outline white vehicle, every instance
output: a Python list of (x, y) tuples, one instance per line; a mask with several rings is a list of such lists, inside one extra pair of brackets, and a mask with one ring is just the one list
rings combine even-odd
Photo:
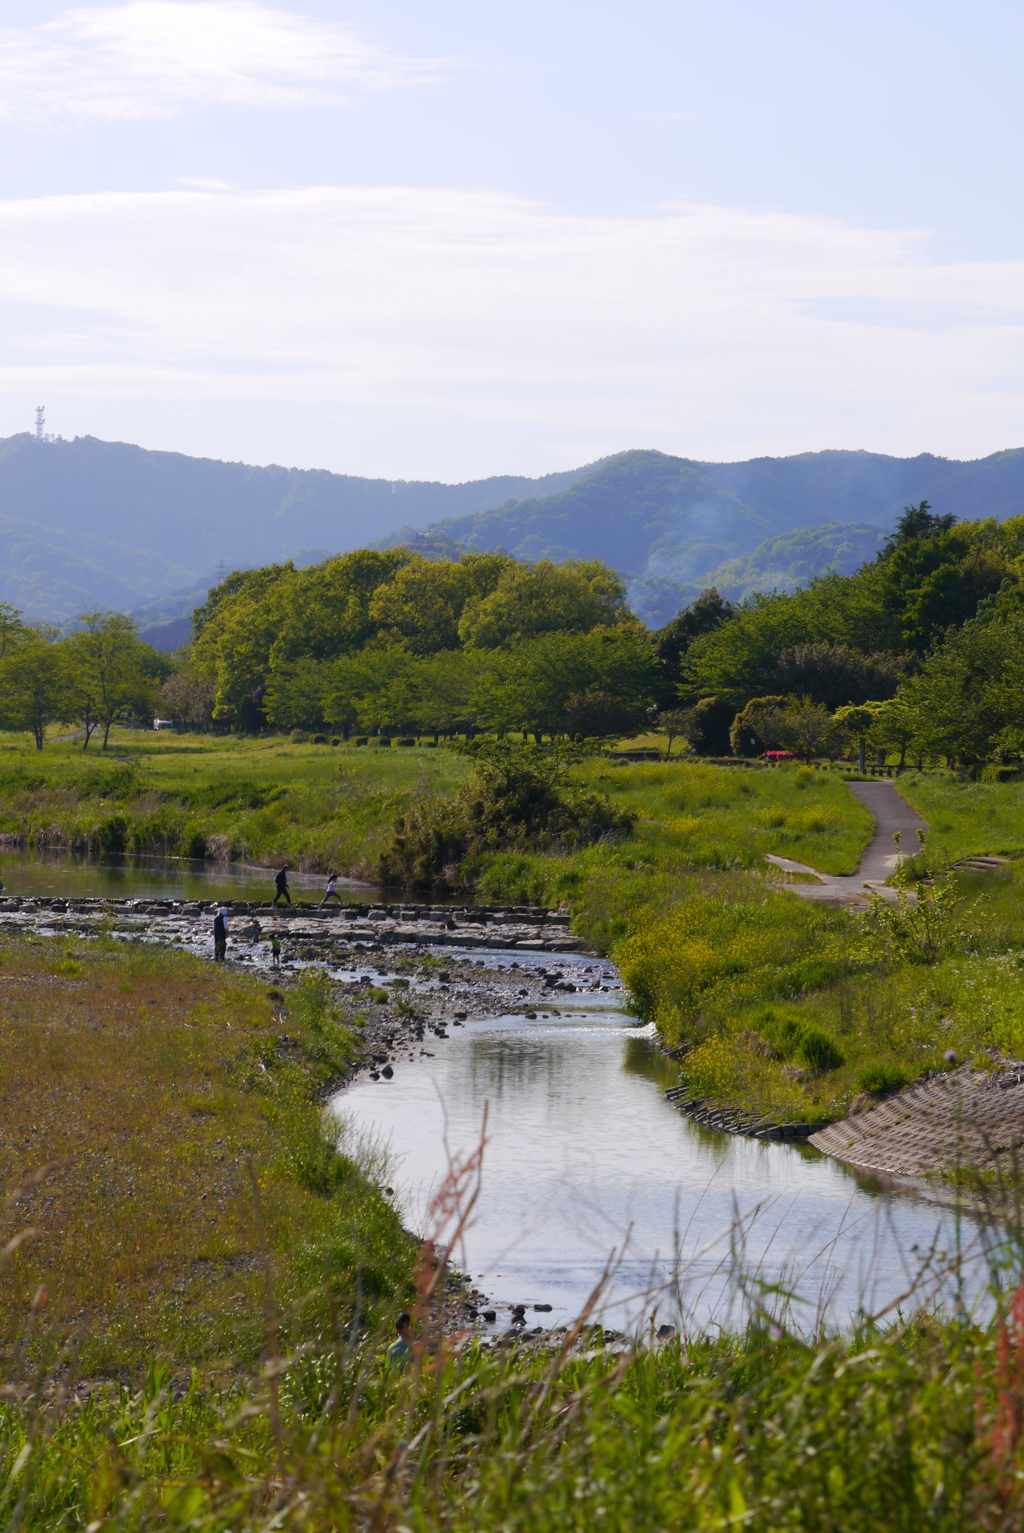
[(176, 721), (170, 719), (154, 718), (153, 725), (154, 730), (172, 729), (176, 727)]

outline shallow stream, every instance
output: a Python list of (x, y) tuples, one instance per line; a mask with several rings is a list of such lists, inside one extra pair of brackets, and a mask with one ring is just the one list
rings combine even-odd
[[(486, 1103), (488, 1119), (482, 1190), (472, 1226), (452, 1259), (498, 1306), (497, 1329), (508, 1324), (510, 1304), (526, 1304), (528, 1325), (562, 1323), (578, 1314), (614, 1251), (616, 1266), (606, 1288), (605, 1322), (620, 1328), (646, 1319), (736, 1322), (744, 1309), (737, 1272), (753, 1275), (747, 1287), (776, 1312), (785, 1302), (758, 1285), (781, 1285), (797, 1295), (792, 1317), (812, 1329), (819, 1314), (837, 1324), (861, 1308), (876, 1312), (907, 1289), (926, 1251), (949, 1252), (975, 1236), (950, 1210), (856, 1180), (840, 1164), (808, 1147), (749, 1140), (703, 1129), (663, 1099), (678, 1070), (611, 997), (578, 997), (560, 1004), (559, 1017), (498, 1016), (425, 1041), (424, 1054), (395, 1063), (392, 1081), (358, 1081), (333, 1100), (347, 1134), (388, 1144), (394, 1158), (389, 1178), (410, 1227), (424, 1231), (431, 1196), (447, 1172), (450, 1155), (470, 1153), (479, 1142)], [(552, 1305), (551, 1313), (531, 1314), (533, 1304)]]
[[(7, 894), (37, 897), (169, 898), (187, 900), (224, 898), (243, 899), (271, 898), (274, 891), (274, 871), (235, 863), (222, 865), (182, 858), (132, 855), (102, 862), (64, 851), (0, 851), (0, 876)], [(323, 894), (326, 881), (323, 876), (289, 872), (289, 884), (297, 898), (308, 900)], [(341, 896), (364, 901), (380, 900), (381, 892), (373, 886), (338, 880)]]

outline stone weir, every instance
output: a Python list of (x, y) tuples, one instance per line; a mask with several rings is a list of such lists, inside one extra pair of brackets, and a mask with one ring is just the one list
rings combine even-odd
[(278, 937), (315, 945), (319, 939), (371, 946), (410, 944), (454, 948), (565, 952), (586, 952), (584, 941), (570, 933), (568, 915), (538, 907), (445, 907), (406, 903), (326, 906), (298, 902), (285, 906), (242, 900), (185, 901), (168, 899), (36, 898), (0, 895), (0, 926), (88, 929), (105, 923), (110, 929), (162, 937), (210, 930), (216, 910), (226, 908), (232, 945)]

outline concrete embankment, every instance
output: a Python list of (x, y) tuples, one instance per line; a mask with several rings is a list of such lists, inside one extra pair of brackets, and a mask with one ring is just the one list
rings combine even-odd
[(691, 1095), (687, 1087), (679, 1086), (666, 1091), (665, 1096), (676, 1108), (705, 1127), (746, 1137), (775, 1141), (794, 1141), (805, 1140), (827, 1125), (819, 1123), (792, 1122), (781, 1120), (777, 1117), (747, 1113), (737, 1108), (724, 1108)]
[(1024, 1143), (1024, 1062), (1000, 1058), (982, 1070), (970, 1064), (924, 1078), (872, 1108), (843, 1119), (813, 1134), (808, 1143), (850, 1165), (896, 1178), (918, 1178), (964, 1166), (983, 1167), (1007, 1163)]
[(1008, 1167), (1024, 1148), (1024, 1062), (1000, 1058), (979, 1069), (974, 1063), (928, 1076), (873, 1106), (832, 1123), (798, 1123), (722, 1107), (692, 1096), (685, 1085), (670, 1089), (665, 1095), (678, 1109), (709, 1129), (763, 1140), (802, 1142), (851, 1166), (898, 1181), (919, 1183), (937, 1174), (963, 1168)]

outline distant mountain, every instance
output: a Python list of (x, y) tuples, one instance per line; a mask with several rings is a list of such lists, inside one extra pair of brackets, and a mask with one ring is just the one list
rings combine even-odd
[(374, 480), (321, 471), (252, 466), (195, 458), (87, 437), (39, 443), (27, 433), (0, 440), (0, 601), (10, 602), (34, 617), (64, 622), (85, 607), (139, 608), (174, 590), (198, 583), (220, 563), (230, 569), (318, 553), (318, 557), (372, 543), (401, 521), (423, 524), (444, 516), (471, 514), (509, 499), (557, 493), (591, 470), (593, 465), (536, 479), (509, 475), (463, 484)]
[(704, 589), (713, 584), (728, 600), (739, 601), (755, 591), (790, 590), (831, 569), (842, 575), (850, 574), (875, 555), (885, 535), (880, 529), (861, 524), (834, 524), (818, 528), (800, 529), (765, 541), (747, 557), (725, 561), (715, 569), (707, 572), (698, 583), (682, 584), (664, 579), (630, 577), (627, 581), (631, 608), (650, 628), (660, 628)]
[(798, 529), (765, 541), (749, 557), (727, 561), (711, 572), (710, 581), (732, 600), (739, 600), (755, 591), (790, 590), (831, 569), (842, 575), (850, 574), (876, 555), (885, 537), (885, 530), (859, 523), (834, 523), (819, 527)]
[(24, 434), (0, 441), (0, 598), (35, 616), (65, 622), (85, 607), (109, 606), (130, 610), (170, 648), (188, 631), (185, 620), (215, 572), (293, 558), (301, 564), (367, 544), (417, 546), (436, 556), (461, 549), (504, 549), (520, 558), (597, 557), (627, 574), (636, 609), (652, 623), (713, 582), (735, 596), (759, 586), (789, 587), (830, 566), (846, 570), (870, 555), (906, 503), (927, 498), (939, 511), (965, 518), (1024, 514), (1024, 450), (1006, 451), (974, 463), (926, 455), (904, 460), (865, 452), (832, 451), (730, 464), (704, 463), (640, 449), (538, 480), (506, 475), (460, 484), (374, 480), (310, 470), (225, 463), (86, 438), (42, 443)]
[[(845, 574), (872, 555), (906, 503), (923, 499), (961, 519), (1024, 515), (1024, 450), (1008, 451), (968, 464), (927, 455), (905, 460), (864, 452), (831, 451), (735, 464), (698, 463), (649, 450), (634, 450), (609, 459), (552, 496), (521, 501), (432, 524), (414, 542), (457, 545), (480, 551), (501, 548), (522, 559), (597, 557), (628, 575), (633, 608), (650, 623), (661, 621), (706, 585), (715, 584), (735, 599), (754, 589), (789, 588), (831, 567)], [(381, 544), (390, 547), (407, 539), (399, 532)]]

